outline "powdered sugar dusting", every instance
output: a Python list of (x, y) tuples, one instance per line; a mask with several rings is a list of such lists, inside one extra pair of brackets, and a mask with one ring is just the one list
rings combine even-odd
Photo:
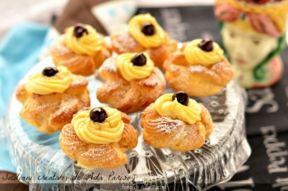
[(116, 154), (114, 150), (111, 146), (112, 145), (99, 145), (91, 147), (87, 150), (87, 151), (81, 154), (83, 157), (88, 158), (95, 159), (103, 161), (112, 161), (110, 160), (115, 159), (115, 154)]
[(190, 71), (196, 73), (202, 73), (204, 70), (203, 66), (199, 65), (194, 65), (196, 66), (190, 67)]
[(178, 120), (174, 120), (170, 118), (166, 117), (161, 117), (163, 118), (154, 119), (156, 120), (151, 120), (149, 121), (149, 125), (154, 126), (156, 127), (158, 132), (166, 133), (170, 133), (177, 128), (184, 125), (184, 123), (182, 121)]

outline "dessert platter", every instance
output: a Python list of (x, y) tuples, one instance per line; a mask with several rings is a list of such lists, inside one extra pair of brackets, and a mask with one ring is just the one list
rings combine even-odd
[(131, 19), (125, 32), (105, 38), (89, 25), (80, 24), (67, 28), (64, 34), (60, 35), (50, 47), (50, 54), (31, 69), (19, 84), (12, 97), (6, 118), (7, 138), (20, 181), (42, 188), (48, 187), (53, 190), (64, 190), (70, 187), (79, 190), (99, 189), (108, 190), (125, 190), (150, 189), (157, 190), (183, 188), (206, 189), (212, 186), (229, 180), (247, 159), (251, 152), (245, 136), (244, 110), (245, 106), (245, 93), (233, 80), (233, 71), (220, 46), (209, 39), (198, 39), (182, 43), (172, 40), (150, 14), (139, 14)]

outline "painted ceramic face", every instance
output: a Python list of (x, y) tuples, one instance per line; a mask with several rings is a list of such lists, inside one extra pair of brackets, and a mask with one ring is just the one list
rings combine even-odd
[(224, 45), (230, 57), (231, 61), (238, 69), (245, 70), (252, 70), (258, 64), (273, 50), (277, 47), (277, 38), (255, 32), (251, 29), (244, 30), (240, 27), (231, 23), (225, 23), (222, 30), (222, 36)]

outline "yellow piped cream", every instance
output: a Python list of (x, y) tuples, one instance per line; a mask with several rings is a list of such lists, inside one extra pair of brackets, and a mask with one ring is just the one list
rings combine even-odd
[(87, 31), (87, 33), (83, 33), (83, 36), (82, 36), (78, 38), (74, 35), (74, 30), (75, 26), (70, 27), (66, 29), (65, 34), (65, 43), (67, 47), (77, 54), (81, 54), (86, 55), (93, 56), (99, 52), (105, 46), (105, 42), (103, 37), (99, 34), (97, 32), (92, 26), (88, 25), (83, 25), (83, 26)]
[(223, 51), (217, 43), (213, 42), (213, 50), (208, 52), (205, 51), (200, 48), (199, 45), (201, 43), (202, 39), (197, 39), (188, 43), (184, 50), (184, 55), (187, 61), (192, 65), (201, 65), (208, 66), (219, 62), (223, 60), (224, 59), (224, 55)]
[[(158, 23), (154, 17), (153, 17), (149, 14), (140, 14), (135, 16), (129, 21), (128, 28), (129, 34), (139, 43), (144, 47), (147, 48), (157, 47), (163, 45), (167, 40), (167, 35), (166, 33)], [(154, 34), (150, 36), (146, 36), (146, 35), (142, 33), (142, 27), (147, 24), (151, 24), (153, 25), (155, 29), (155, 33)]]
[(177, 101), (177, 99), (172, 100), (173, 93), (169, 93), (161, 96), (156, 100), (154, 104), (154, 108), (159, 115), (164, 116), (168, 116), (174, 119), (178, 119), (183, 121), (191, 125), (196, 123), (196, 122), (201, 120), (201, 114), (202, 110), (201, 105), (194, 100), (190, 98), (189, 99), (188, 105), (183, 105)]
[(28, 77), (25, 87), (28, 92), (37, 94), (41, 95), (45, 95), (53, 93), (62, 93), (67, 89), (68, 89), (72, 82), (72, 75), (69, 70), (66, 67), (60, 66), (58, 68), (57, 66), (58, 72), (53, 76), (49, 77), (45, 76), (40, 72), (39, 72)]
[(142, 53), (145, 55), (146, 59), (146, 64), (142, 66), (137, 66), (133, 65), (132, 60), (131, 62), (132, 58), (137, 54), (135, 53), (126, 53), (118, 56), (116, 62), (117, 69), (118, 69), (121, 75), (125, 80), (129, 81), (143, 79), (150, 76), (154, 68), (154, 62), (152, 61), (147, 53)]
[(104, 122), (100, 123), (92, 121), (90, 118), (89, 113), (90, 115), (90, 110), (81, 111), (76, 114), (73, 118), (71, 122), (74, 129), (77, 135), (83, 142), (95, 144), (106, 144), (119, 142), (122, 137), (123, 132), (124, 128), (124, 122), (122, 121), (121, 112), (116, 109), (108, 107), (107, 107), (102, 108), (106, 111), (108, 117), (106, 118)]

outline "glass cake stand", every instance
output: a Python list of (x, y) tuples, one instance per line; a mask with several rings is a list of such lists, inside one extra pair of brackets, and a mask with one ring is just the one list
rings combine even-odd
[[(10, 153), (13, 159), (13, 163), (17, 168), (18, 179), (35, 187), (39, 187), (43, 190), (92, 190), (95, 188), (106, 190), (120, 189), (127, 190), (147, 189), (160, 190), (178, 190), (182, 189), (199, 190), (206, 189), (214, 185), (227, 181), (236, 173), (238, 168), (246, 161), (251, 153), (245, 134), (244, 112), (245, 106), (245, 93), (237, 84), (232, 81), (225, 90), (218, 95), (199, 99), (211, 112), (214, 123), (214, 130), (203, 147), (195, 151), (183, 152), (179, 152), (168, 149), (156, 149), (144, 143), (139, 125), (139, 119), (140, 113), (135, 113), (130, 115), (134, 124), (138, 129), (140, 133), (138, 146), (128, 153), (129, 160), (128, 164), (114, 170), (103, 170), (99, 169), (87, 170), (79, 167), (63, 153), (59, 146), (58, 141), (59, 133), (48, 135), (42, 133), (29, 125), (20, 118), (18, 114), (22, 106), (13, 93), (5, 121), (6, 136), (10, 146)], [(99, 105), (95, 95), (96, 88), (102, 83), (93, 77), (88, 77), (92, 106)], [(46, 66), (51, 65), (51, 58), (46, 58), (34, 67), (27, 75), (40, 70)], [(168, 87), (167, 92), (172, 91)], [(20, 83), (24, 82), (25, 78)]]

